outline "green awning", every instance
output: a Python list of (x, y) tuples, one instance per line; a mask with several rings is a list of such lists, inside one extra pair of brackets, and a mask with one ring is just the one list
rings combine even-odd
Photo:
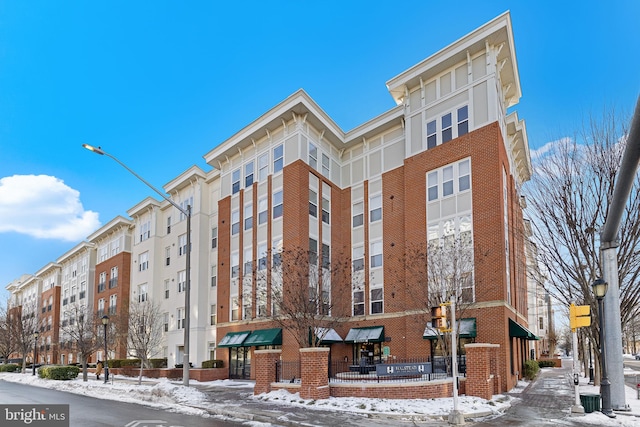
[(257, 330), (253, 331), (249, 337), (244, 341), (243, 346), (261, 346), (278, 345), (282, 345), (282, 328), (273, 328), (271, 329), (267, 329)]
[[(476, 318), (464, 318), (459, 320), (459, 338), (475, 338), (477, 334)], [(437, 339), (440, 333), (437, 329), (433, 328), (429, 322), (426, 327), (423, 333), (423, 339), (431, 339), (429, 340)]]
[(509, 336), (512, 337), (522, 338), (528, 340), (538, 340), (541, 339), (523, 326), (517, 323), (511, 319), (509, 319)]
[(375, 342), (380, 342), (384, 341), (384, 326), (374, 326), (372, 327), (354, 328), (350, 329), (347, 336), (343, 342), (350, 343)]
[(230, 332), (226, 334), (218, 344), (218, 348), (223, 347), (239, 347), (246, 346), (246, 344), (243, 344), (246, 339), (250, 334), (250, 331), (243, 331), (241, 332)]

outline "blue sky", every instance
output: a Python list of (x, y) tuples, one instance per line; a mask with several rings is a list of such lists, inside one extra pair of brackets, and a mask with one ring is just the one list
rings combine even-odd
[(384, 82), (504, 12), (510, 9), (523, 96), (515, 109), (526, 122), (531, 149), (535, 149), (577, 127), (587, 115), (611, 107), (631, 113), (640, 90), (640, 1), (561, 1), (462, 1), (453, 3), (418, 1), (260, 1), (232, 2), (118, 1), (0, 1), (0, 297), (6, 285), (24, 273), (34, 273), (69, 250), (100, 226), (154, 193), (111, 160), (83, 150), (82, 143), (100, 146), (159, 188), (194, 164), (208, 171), (203, 155), (301, 87), (346, 131), (394, 107)]

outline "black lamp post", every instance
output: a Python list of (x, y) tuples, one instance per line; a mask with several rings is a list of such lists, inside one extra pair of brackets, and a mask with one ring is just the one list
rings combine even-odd
[(107, 347), (107, 326), (109, 322), (109, 318), (106, 314), (101, 318), (104, 329), (104, 353), (105, 351), (104, 360), (104, 368), (105, 370), (104, 381), (105, 385), (108, 381), (109, 373)]
[(40, 334), (36, 331), (33, 335), (34, 339), (34, 350), (32, 366), (32, 375), (36, 376), (36, 371), (37, 351), (37, 342), (39, 335)]
[(599, 337), (600, 341), (601, 363), (601, 385), (602, 405), (601, 412), (609, 417), (614, 418), (615, 416), (611, 407), (610, 383), (607, 375), (606, 360), (605, 332), (604, 325), (604, 305), (603, 300), (606, 294), (608, 286), (608, 283), (601, 278), (597, 278), (592, 284), (593, 292), (598, 302), (598, 308), (599, 326), (600, 332)]

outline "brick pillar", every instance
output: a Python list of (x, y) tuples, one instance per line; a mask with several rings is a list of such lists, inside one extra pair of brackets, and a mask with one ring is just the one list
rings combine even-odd
[(300, 349), (300, 364), (301, 378), (300, 397), (303, 399), (311, 399), (315, 400), (322, 399), (328, 399), (330, 396), (330, 392), (328, 376), (329, 348), (320, 347), (318, 348), (306, 348)]
[(502, 379), (500, 373), (499, 345), (490, 349), (490, 372), (494, 377), (494, 385), (493, 394), (502, 394), (503, 391), (502, 386)]
[(276, 374), (276, 363), (280, 360), (281, 352), (280, 348), (275, 350), (255, 350), (253, 355), (255, 367), (255, 378), (256, 380), (254, 390), (254, 396), (263, 393), (267, 393), (271, 391), (271, 383), (277, 381)]
[(495, 353), (494, 349), (500, 346), (496, 344), (465, 344), (466, 356), (466, 396), (476, 396), (487, 400), (491, 400), (494, 389), (494, 381), (496, 380), (493, 376), (491, 370), (491, 355)]

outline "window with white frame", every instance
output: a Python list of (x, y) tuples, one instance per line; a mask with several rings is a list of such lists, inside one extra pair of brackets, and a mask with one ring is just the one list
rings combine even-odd
[(364, 201), (360, 201), (355, 203), (352, 205), (352, 224), (354, 228), (359, 227), (363, 225), (364, 211)]
[(99, 248), (98, 262), (102, 262), (106, 260), (108, 257), (108, 247), (105, 245)]
[(432, 201), (438, 199), (438, 171), (434, 171), (427, 174), (427, 197), (428, 201)]
[(150, 238), (150, 221), (146, 221), (146, 222), (141, 223), (139, 229), (140, 229), (139, 240), (141, 242)]
[(105, 300), (106, 299), (102, 298), (98, 300), (98, 317), (102, 317), (102, 316), (105, 312)]
[(211, 304), (210, 307), (210, 325), (212, 325), (212, 326), (217, 324), (217, 305), (215, 304)]
[(263, 224), (267, 222), (268, 220), (268, 199), (265, 197), (263, 197), (258, 200), (258, 224)]
[(273, 217), (274, 219), (282, 217), (283, 213), (283, 192), (284, 191), (280, 190), (273, 193)]
[(364, 246), (362, 245), (358, 245), (360, 246), (355, 246), (353, 249), (352, 261), (353, 267), (353, 271), (355, 272), (360, 271), (364, 269)]
[(244, 270), (243, 275), (248, 276), (252, 274), (253, 265), (252, 258), (252, 248), (245, 248), (244, 253), (243, 262), (244, 260)]
[(268, 152), (263, 154), (258, 157), (258, 179), (260, 182), (264, 182), (267, 178), (269, 169), (269, 154)]
[(244, 170), (245, 182), (245, 188), (248, 188), (253, 184), (254, 180), (254, 163), (255, 162), (251, 161), (249, 163), (245, 164)]
[(109, 313), (110, 314), (115, 314), (117, 309), (117, 296), (118, 295), (114, 294), (110, 296)]
[(213, 287), (217, 286), (217, 265), (213, 265), (211, 268), (211, 287)]
[(170, 265), (170, 259), (171, 249), (170, 247), (166, 247), (165, 250), (165, 265), (168, 266)]
[(109, 287), (110, 289), (113, 288), (117, 287), (118, 283), (118, 267), (116, 266), (111, 268), (110, 272)]
[(177, 285), (178, 293), (181, 293), (185, 291), (186, 287), (186, 270), (182, 270), (177, 273)]
[(184, 329), (185, 325), (185, 309), (183, 308), (178, 308), (177, 311), (177, 329), (179, 330)]
[[(179, 205), (184, 212), (188, 212), (192, 207), (193, 209), (193, 196), (190, 196), (181, 202)], [(185, 220), (186, 218), (186, 214), (181, 211), (180, 212), (180, 221)]]
[(382, 241), (375, 241), (370, 243), (370, 268), (382, 267), (383, 261), (382, 250), (383, 246), (382, 245)]
[(447, 198), (456, 194), (470, 190), (470, 163), (469, 158), (461, 161), (448, 165), (434, 171), (430, 171), (427, 175), (427, 198), (429, 202), (443, 198)]
[(369, 200), (370, 222), (372, 223), (378, 221), (382, 219), (382, 197), (379, 193), (378, 195), (371, 196)]
[(326, 198), (323, 194), (322, 201), (322, 221), (327, 224), (330, 224), (330, 202), (328, 198)]
[(139, 256), (139, 261), (138, 259), (139, 267), (139, 271), (144, 271), (148, 269), (149, 267), (149, 251), (142, 253)]
[(212, 249), (216, 249), (217, 248), (218, 238), (218, 229), (217, 227), (213, 227), (211, 233), (211, 247)]
[(330, 175), (330, 159), (327, 155), (323, 153), (322, 156), (322, 173), (325, 177), (329, 177)]
[(247, 203), (244, 208), (244, 230), (250, 230), (253, 226), (253, 204), (251, 203)]
[(442, 142), (444, 143), (449, 141), (453, 138), (452, 127), (452, 113), (447, 113), (441, 117), (441, 121), (442, 129), (441, 133), (442, 135)]
[(148, 300), (147, 288), (147, 284), (146, 283), (138, 286), (138, 302), (144, 302)]
[(360, 290), (357, 290), (353, 292), (353, 315), (356, 316), (360, 316), (365, 314), (365, 310), (364, 291)]
[(383, 313), (383, 288), (373, 288), (370, 290), (371, 298), (371, 314), (378, 314)]
[(165, 279), (164, 282), (164, 298), (167, 299), (169, 298), (170, 294), (170, 281), (169, 279)]
[(170, 234), (171, 232), (172, 219), (171, 216), (168, 216), (167, 219), (167, 234)]
[(437, 127), (436, 122), (437, 121), (433, 120), (427, 123), (427, 147), (428, 149), (433, 148), (437, 145)]
[(284, 149), (283, 144), (281, 144), (273, 148), (273, 173), (275, 174), (279, 172), (283, 169), (284, 163)]
[(181, 256), (186, 255), (187, 245), (187, 237), (186, 233), (179, 236), (178, 237), (178, 255)]
[(231, 300), (231, 320), (233, 321), (240, 320), (239, 317), (239, 301), (238, 297), (232, 297)]
[(265, 270), (267, 267), (267, 247), (266, 243), (260, 243), (262, 244), (258, 244), (257, 250), (258, 262), (257, 269), (260, 271)]
[(309, 164), (312, 168), (317, 169), (318, 163), (318, 151), (316, 145), (310, 142), (309, 143), (309, 156), (308, 161), (309, 159)]
[(237, 194), (240, 190), (241, 177), (241, 173), (240, 169), (237, 169), (232, 172), (232, 194)]
[(106, 272), (100, 272), (99, 275), (98, 288), (98, 292), (102, 292), (105, 290), (106, 286), (106, 276), (107, 278)]
[(239, 234), (240, 230), (240, 214), (239, 210), (233, 210), (231, 214), (231, 234), (234, 235)]
[(169, 313), (167, 312), (166, 311), (163, 315), (163, 328), (164, 332), (168, 332), (169, 328)]
[(469, 129), (468, 116), (468, 106), (465, 105), (457, 110), (458, 137), (467, 134)]
[(231, 258), (231, 278), (235, 278), (239, 276), (239, 253), (237, 252), (233, 252)]
[(317, 192), (311, 189), (309, 189), (309, 214), (314, 217), (317, 218), (318, 204), (318, 197)]

